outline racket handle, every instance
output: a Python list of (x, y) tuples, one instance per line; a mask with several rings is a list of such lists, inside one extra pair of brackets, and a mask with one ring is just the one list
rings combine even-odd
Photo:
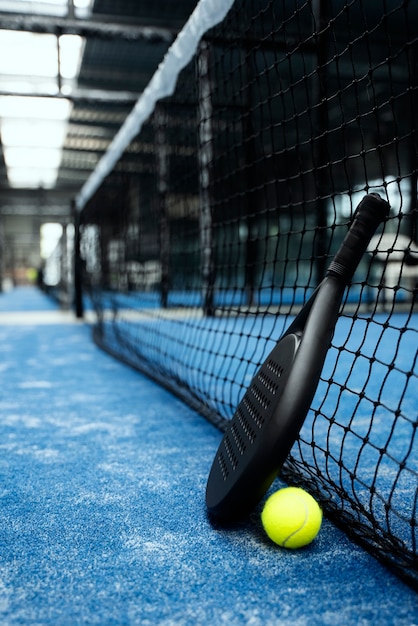
[(343, 280), (344, 284), (348, 284), (352, 278), (357, 267), (372, 237), (380, 223), (388, 216), (391, 206), (376, 193), (372, 193), (365, 196), (359, 204), (356, 210), (352, 224), (341, 245), (329, 267), (326, 274), (328, 276), (336, 276)]

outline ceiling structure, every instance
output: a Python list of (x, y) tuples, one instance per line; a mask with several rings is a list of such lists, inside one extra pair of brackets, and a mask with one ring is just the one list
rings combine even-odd
[(0, 43), (3, 53), (0, 69), (0, 232), (4, 268), (33, 265), (39, 261), (40, 225), (46, 222), (68, 223), (71, 219), (71, 202), (80, 190), (151, 78), (169, 47), (195, 7), (197, 0), (48, 0), (38, 2), (29, 0), (0, 0)]

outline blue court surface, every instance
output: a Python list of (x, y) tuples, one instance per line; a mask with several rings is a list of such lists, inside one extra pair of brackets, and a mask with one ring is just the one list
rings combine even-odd
[[(0, 622), (1, 626), (28, 625), (197, 625), (300, 626), (323, 625), (387, 625), (412, 626), (418, 624), (418, 595), (325, 519), (320, 534), (309, 547), (293, 552), (277, 548), (264, 537), (257, 509), (247, 521), (230, 528), (213, 527), (206, 515), (204, 496), (206, 479), (222, 434), (166, 390), (99, 350), (91, 339), (91, 328), (58, 312), (52, 319), (50, 300), (35, 289), (0, 294), (0, 312), (12, 312), (0, 318), (0, 369), (2, 376), (0, 396)], [(42, 309), (49, 314), (49, 324), (40, 323)], [(14, 320), (16, 307), (28, 314)]]

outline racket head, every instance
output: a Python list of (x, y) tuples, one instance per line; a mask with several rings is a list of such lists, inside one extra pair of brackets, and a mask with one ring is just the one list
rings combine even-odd
[(237, 519), (249, 512), (262, 497), (274, 479), (287, 456), (294, 442), (294, 436), (285, 418), (276, 419), (279, 401), (285, 387), (300, 343), (300, 335), (295, 332), (286, 335), (278, 342), (251, 382), (234, 415), (228, 425), (213, 462), (206, 487), (206, 504), (209, 512), (217, 517), (229, 520)]

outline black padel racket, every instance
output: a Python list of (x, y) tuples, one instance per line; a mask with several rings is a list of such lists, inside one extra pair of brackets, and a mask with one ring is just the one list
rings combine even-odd
[(299, 433), (315, 394), (327, 352), (330, 346), (345, 288), (350, 281), (376, 229), (389, 213), (390, 205), (375, 193), (365, 196), (357, 208), (353, 222), (342, 244), (331, 263), (325, 277), (280, 339), (253, 379), (226, 430), (212, 465), (206, 488), (206, 502), (209, 512), (225, 520), (238, 518), (249, 512), (262, 498), (279, 472)]

